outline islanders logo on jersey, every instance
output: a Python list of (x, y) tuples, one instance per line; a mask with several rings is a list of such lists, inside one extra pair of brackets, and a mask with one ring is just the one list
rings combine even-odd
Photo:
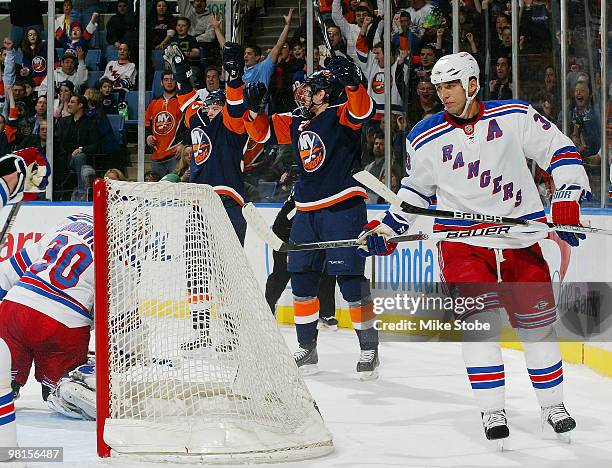
[(155, 131), (158, 135), (166, 135), (170, 133), (174, 127), (175, 120), (173, 115), (167, 111), (161, 111), (156, 115), (153, 123)]
[(311, 173), (321, 167), (325, 159), (326, 153), (325, 145), (317, 133), (310, 131), (303, 131), (300, 135), (298, 142), (299, 152), (300, 157), (304, 170)]
[(210, 139), (206, 132), (200, 128), (194, 128), (191, 132), (192, 148), (192, 152), (194, 160), (197, 165), (200, 165), (207, 161), (212, 151), (212, 144)]
[(385, 90), (384, 77), (384, 71), (380, 71), (374, 75), (372, 82), (372, 91), (377, 94), (383, 94)]
[(46, 59), (41, 56), (37, 56), (33, 58), (32, 63), (32, 68), (34, 72), (40, 73), (45, 71), (46, 69)]

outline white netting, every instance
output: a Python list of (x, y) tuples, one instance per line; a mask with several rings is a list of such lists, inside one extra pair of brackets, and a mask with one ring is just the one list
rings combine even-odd
[(109, 291), (110, 417), (105, 423), (104, 440), (116, 453), (181, 454), (211, 461), (243, 460), (254, 461), (310, 458), (333, 450), (331, 435), (326, 429), (275, 322), (220, 200), (209, 186), (192, 184), (152, 183), (129, 183), (108, 181), (108, 238), (109, 284), (96, 286)]

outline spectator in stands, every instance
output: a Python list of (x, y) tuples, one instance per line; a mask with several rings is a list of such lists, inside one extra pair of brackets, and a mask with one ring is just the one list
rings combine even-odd
[(135, 64), (130, 61), (130, 50), (128, 44), (120, 44), (118, 50), (118, 59), (108, 62), (104, 74), (100, 79), (107, 78), (112, 82), (114, 90), (122, 93), (134, 89), (136, 82), (137, 70)]
[(89, 88), (85, 91), (84, 96), (87, 100), (88, 104), (87, 117), (93, 121), (99, 132), (99, 150), (97, 155), (88, 155), (88, 164), (90, 168), (83, 166), (83, 177), (85, 181), (85, 189), (88, 190), (91, 185), (89, 177), (95, 175), (96, 172), (105, 170), (114, 167), (122, 166), (122, 160), (123, 152), (113, 130), (109, 120), (101, 109), (101, 92), (97, 89)]
[[(373, 120), (380, 120), (383, 116), (385, 112), (385, 93), (390, 92), (392, 108), (391, 111), (395, 113), (402, 112), (403, 104), (395, 78), (397, 72), (397, 68), (405, 66), (404, 62), (399, 63), (392, 58), (392, 64), (391, 75), (393, 80), (390, 86), (386, 86), (384, 74), (384, 51), (382, 42), (376, 43), (370, 51), (365, 34), (369, 29), (369, 25), (372, 20), (372, 16), (366, 16), (362, 24), (361, 33), (358, 38), (356, 46), (359, 61), (357, 62), (363, 71), (367, 84), (368, 93), (373, 99), (376, 110)], [(405, 83), (399, 83), (399, 86), (404, 87)]]
[(512, 34), (510, 28), (506, 28), (502, 31), (501, 42), (497, 48), (497, 56), (504, 56), (510, 58), (512, 55)]
[(430, 79), (433, 66), (437, 60), (441, 55), (442, 51), (429, 44), (421, 46), (420, 57), (420, 64), (412, 68), (412, 74), (410, 81), (411, 96), (415, 95), (417, 86), (420, 81), (424, 79)]
[[(55, 70), (55, 75), (54, 79), (58, 82), (71, 81), (77, 90), (81, 88), (86, 82), (88, 78), (88, 71), (85, 62), (85, 50), (79, 47), (76, 51), (76, 58), (71, 52), (65, 52), (61, 63), (61, 67)], [(78, 59), (78, 66), (75, 65)]]
[(13, 87), (10, 85), (6, 85), (5, 89), (9, 104), (8, 121), (5, 115), (0, 114), (0, 154), (7, 154), (12, 152), (14, 148), (17, 130), (16, 121), (17, 123), (18, 113), (13, 93)]
[(156, 173), (151, 170), (144, 173), (144, 182), (158, 182), (160, 179), (157, 175)]
[(287, 44), (283, 47), (283, 51), (279, 59), (271, 86), (270, 93), (272, 97), (273, 111), (277, 113), (290, 112), (296, 107), (292, 89), (293, 78), (296, 72), (303, 71), (306, 64), (305, 58), (305, 49), (299, 42), (291, 46)]
[(24, 138), (21, 142), (19, 146), (20, 149), (26, 148), (33, 147), (39, 150), (42, 154), (46, 154), (47, 123), (47, 121), (43, 119), (38, 121), (39, 127), (38, 126), (39, 131), (28, 136)]
[(107, 170), (105, 174), (104, 173), (104, 178), (112, 180), (121, 181), (125, 181), (126, 179), (125, 175), (124, 174), (120, 169), (114, 168), (110, 168), (112, 169)]
[[(379, 179), (383, 173), (385, 160), (385, 142), (384, 133), (381, 131), (377, 131), (374, 135), (373, 139), (373, 143), (372, 152), (374, 159), (372, 162), (365, 166), (364, 170), (369, 172)], [(370, 200), (373, 200), (377, 197), (370, 197)]]
[(219, 50), (223, 45), (219, 43), (217, 35), (215, 31), (215, 23), (218, 19), (211, 15), (206, 4), (206, 0), (178, 0), (178, 10), (180, 15), (190, 20), (190, 27), (188, 33), (195, 37), (198, 47), (204, 48), (204, 56), (205, 64), (207, 65), (220, 63)]
[(428, 78), (422, 78), (418, 83), (416, 93), (417, 98), (413, 104), (409, 107), (408, 122), (411, 127), (415, 125), (424, 118), (424, 114), (436, 113), (445, 110), (437, 95), (435, 87)]
[[(62, 200), (71, 199), (81, 201), (86, 200), (87, 196), (86, 187), (86, 182), (83, 176), (83, 167), (87, 165), (89, 155), (94, 157), (99, 151), (100, 140), (99, 132), (94, 120), (87, 117), (88, 101), (83, 95), (73, 95), (70, 99), (68, 106), (70, 116), (62, 118), (58, 121), (56, 131), (56, 140), (54, 144), (56, 151), (54, 162), (54, 186), (55, 194), (54, 199)], [(75, 191), (74, 181), (75, 177), (77, 182)]]
[(205, 71), (205, 78), (204, 87), (196, 91), (200, 100), (204, 101), (209, 93), (220, 88), (221, 87), (221, 83), (220, 79), (221, 71), (217, 66), (212, 65), (207, 67)]
[(179, 148), (177, 148), (177, 155), (179, 159), (174, 171), (181, 179), (182, 182), (189, 182), (190, 168), (190, 163), (193, 153), (189, 146), (182, 146)]
[(23, 84), (24, 94), (26, 95), (22, 95), (19, 100), (25, 104), (27, 111), (29, 115), (33, 115), (35, 112), (35, 108), (37, 97), (37, 93), (34, 92), (35, 86), (34, 81), (30, 78), (25, 78), (19, 81)]
[(108, 44), (106, 52), (106, 58), (109, 62), (117, 59), (119, 52), (120, 44), (128, 44), (129, 50), (136, 50), (138, 42), (138, 19), (136, 15), (128, 10), (128, 4), (126, 0), (119, 0), (117, 3), (117, 13), (110, 18), (106, 26), (106, 39)]
[(194, 36), (188, 33), (191, 23), (189, 19), (185, 17), (178, 17), (176, 24), (176, 33), (169, 42), (178, 44), (184, 55), (188, 58), (191, 65), (192, 75), (190, 80), (194, 88), (199, 87), (201, 77), (200, 64), (200, 49)]
[[(374, 18), (371, 11), (366, 7), (357, 6), (355, 10), (355, 24), (349, 23), (342, 13), (341, 0), (334, 0), (332, 8), (332, 17), (335, 24), (341, 31), (347, 44), (347, 55), (356, 62), (358, 60), (356, 46), (360, 34), (362, 34), (367, 42), (369, 48), (381, 40), (380, 31), (376, 31), (380, 21), (380, 17)], [(363, 28), (365, 17), (371, 18), (367, 24), (367, 30), (363, 33)]]
[(63, 0), (63, 14), (59, 15), (55, 20), (55, 32), (56, 36), (64, 34), (68, 37), (70, 37), (70, 27), (73, 20), (72, 18), (73, 6), (72, 0)]
[(11, 30), (10, 37), (14, 44), (20, 44), (22, 41), (28, 29), (33, 27), (39, 31), (43, 31), (42, 11), (42, 2), (39, 0), (10, 0), (10, 18)]
[(176, 20), (168, 8), (167, 2), (164, 0), (157, 0), (154, 11), (147, 23), (149, 35), (149, 42), (152, 48), (163, 50), (175, 34), (176, 30)]
[(525, 42), (526, 46), (524, 50), (527, 53), (539, 53), (550, 50), (552, 45), (551, 22), (551, 14), (549, 0), (525, 0), (521, 2), (520, 13), (520, 35), (526, 38)]
[[(542, 106), (544, 101), (548, 101), (551, 106), (556, 109), (560, 103), (560, 92), (558, 88), (555, 70), (551, 64), (545, 67), (543, 84), (539, 88), (534, 94), (533, 101), (541, 106)], [(555, 121), (557, 113), (553, 111), (553, 116), (552, 121)]]
[[(341, 29), (334, 25), (329, 25), (326, 29), (328, 38), (331, 46), (335, 54), (347, 57), (347, 46), (342, 34)], [(318, 47), (321, 59), (325, 62), (325, 59), (329, 58), (330, 54), (327, 48), (326, 44), (320, 44)]]
[(101, 95), (101, 109), (106, 115), (113, 114), (118, 114), (118, 106), (114, 96), (112, 95), (113, 89), (113, 82), (109, 79), (103, 77), (99, 82), (99, 87)]
[(497, 77), (489, 82), (490, 94), (490, 100), (503, 100), (512, 99), (511, 69), (510, 60), (507, 56), (501, 56), (497, 58), (495, 69), (495, 76)]
[(286, 43), (288, 36), (294, 9), (290, 8), (287, 15), (283, 16), (285, 25), (275, 45), (265, 59), (261, 61), (262, 55), (261, 49), (255, 45), (249, 45), (245, 46), (244, 59), (245, 64), (244, 73), (242, 78), (245, 83), (256, 82), (263, 82), (268, 88), (283, 45)]
[(424, 20), (429, 16), (433, 9), (432, 5), (424, 0), (410, 0), (410, 6), (407, 10), (410, 16), (411, 20), (411, 30), (414, 34), (420, 38), (422, 38), (425, 31), (423, 27)]
[[(47, 73), (47, 42), (42, 40), (40, 32), (34, 27), (28, 28), (21, 44), (21, 48), (23, 55), (22, 67), (20, 71), (20, 76), (24, 78), (29, 77), (33, 79), (36, 85), (40, 85)], [(57, 54), (55, 54), (55, 66), (57, 66)]]
[(47, 107), (47, 96), (41, 94), (37, 99), (35, 107), (35, 112), (33, 120), (32, 133), (34, 134), (38, 134), (40, 130), (40, 121), (46, 121)]
[(26, 93), (26, 88), (24, 80), (17, 80), (13, 85), (12, 90), (16, 103), (22, 103), (25, 107), (26, 111), (30, 114), (34, 113), (34, 105), (31, 99), (29, 99)]
[(76, 56), (77, 49), (82, 48), (86, 53), (89, 48), (91, 40), (98, 27), (98, 12), (92, 14), (92, 16), (84, 31), (79, 22), (72, 22), (70, 26), (70, 34), (68, 35), (64, 32), (60, 31), (56, 31), (56, 39), (64, 49), (64, 54), (67, 52), (71, 52)]
[(420, 38), (411, 31), (411, 25), (410, 14), (406, 11), (402, 11), (395, 15), (393, 23), (392, 43), (392, 47), (404, 50), (418, 51), (420, 43)]
[(74, 93), (74, 85), (71, 81), (60, 82), (58, 96), (59, 97), (54, 100), (54, 118), (57, 119), (70, 116), (69, 105), (70, 100)]
[[(572, 106), (569, 112), (569, 134), (580, 153), (585, 161), (597, 154), (599, 152), (601, 143), (601, 124), (599, 106), (594, 106), (592, 98), (591, 88), (589, 83), (585, 81), (578, 81), (575, 85), (573, 92), (574, 97)], [(562, 124), (562, 114), (560, 113), (556, 124), (561, 128)]]
[(152, 169), (160, 178), (174, 171), (177, 163), (176, 158), (176, 134), (182, 117), (182, 113), (177, 96), (177, 83), (174, 79), (171, 71), (164, 71), (161, 78), (163, 93), (161, 97), (154, 99), (148, 105), (145, 116), (146, 143), (153, 150), (152, 157)]

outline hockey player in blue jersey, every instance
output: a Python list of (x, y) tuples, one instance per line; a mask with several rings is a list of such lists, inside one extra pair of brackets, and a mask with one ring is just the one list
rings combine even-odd
[[(370, 119), (374, 112), (374, 105), (362, 83), (362, 76), (358, 67), (344, 57), (330, 59), (327, 70), (312, 73), (293, 93), (298, 107), (293, 113), (266, 115), (264, 101), (267, 91), (264, 83), (249, 83), (244, 90), (244, 103), (250, 112), (245, 115), (245, 124), (250, 137), (256, 141), (277, 144), (291, 144), (300, 170), (295, 186), (295, 204), (297, 209), (289, 240), (298, 243), (344, 239), (356, 236), (367, 218), (365, 203), (366, 191), (352, 177), (352, 170), (360, 166), (360, 134), (363, 123)], [(289, 252), (288, 263), (294, 300), (294, 313), (299, 347), (294, 356), (297, 365), (306, 373), (315, 372), (318, 361), (317, 348), (317, 324), (319, 316), (318, 290), (322, 271), (326, 265), (328, 274), (335, 275), (342, 295), (349, 304), (352, 322), (357, 334), (361, 350), (357, 371), (361, 379), (376, 378), (378, 364), (378, 332), (373, 328), (374, 316), (368, 281), (364, 275), (365, 262), (356, 253), (354, 249), (330, 249), (316, 252)], [(338, 106), (333, 103), (343, 89), (348, 99)]]
[[(528, 104), (517, 100), (480, 102), (477, 98), (480, 71), (477, 62), (468, 52), (443, 56), (433, 67), (431, 79), (446, 110), (419, 122), (407, 136), (408, 176), (403, 179), (398, 195), (412, 205), (427, 207), (435, 195), (438, 209), (543, 221), (546, 217), (541, 200), (525, 158), (530, 158), (552, 175), (557, 188), (552, 197), (551, 215), (553, 224), (580, 225), (580, 201), (590, 196), (589, 182), (578, 151), (570, 139)], [(535, 232), (514, 234), (498, 238), (464, 238), (459, 242), (444, 241), (438, 244), (442, 280), (459, 296), (476, 298), (483, 305), (456, 315), (463, 322), (482, 320), (490, 324), (499, 322), (500, 309), (504, 309), (524, 346), (527, 370), (541, 408), (542, 421), (548, 423), (557, 434), (566, 434), (577, 426), (563, 404), (563, 367), (554, 325), (557, 313), (549, 269), (538, 243), (546, 234)], [(509, 434), (505, 410), (505, 373), (498, 337), (481, 335), (461, 343), (469, 380), (480, 408), (486, 439), (505, 439)], [(381, 219), (369, 222), (360, 237), (364, 245), (357, 250), (364, 255), (389, 255), (396, 246), (385, 241), (388, 236), (408, 232), (415, 218), (392, 207)], [(454, 219), (435, 219), (434, 231), (477, 229), (491, 224), (474, 221)], [(572, 246), (577, 246), (585, 235), (559, 231), (559, 237)]]
[[(222, 201), (239, 241), (243, 246), (246, 233), (246, 223), (241, 210), (244, 200), (243, 156), (248, 138), (242, 117), (245, 111), (242, 96), (244, 61), (244, 50), (238, 43), (226, 42), (223, 49), (223, 67), (229, 74), (225, 91), (221, 89), (211, 92), (202, 103), (190, 82), (191, 67), (179, 47), (175, 44), (168, 47), (165, 52), (165, 60), (171, 64), (174, 76), (179, 85), (178, 99), (184, 115), (184, 121), (190, 133), (192, 145), (192, 157), (190, 163), (190, 182), (211, 185)], [(194, 329), (198, 331), (198, 336), (182, 345), (184, 350), (192, 350), (211, 345), (208, 333), (210, 313), (210, 297), (206, 285), (208, 279), (195, 277), (190, 280), (190, 308)], [(194, 222), (206, 223), (200, 214), (194, 213)], [(231, 324), (225, 322), (226, 327), (231, 329)]]

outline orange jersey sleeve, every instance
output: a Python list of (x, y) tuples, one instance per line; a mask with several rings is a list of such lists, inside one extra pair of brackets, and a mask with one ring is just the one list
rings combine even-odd
[(359, 129), (365, 122), (371, 118), (375, 111), (374, 103), (364, 87), (360, 84), (357, 90), (351, 91), (347, 86), (345, 89), (347, 96), (347, 101), (338, 107), (338, 115), (340, 124), (351, 128), (355, 130)]
[(274, 114), (270, 117), (264, 114), (257, 116), (254, 120), (250, 121), (248, 111), (244, 115), (245, 128), (251, 138), (257, 142), (263, 143), (270, 140), (272, 144), (291, 144), (291, 135), (290, 131), (292, 120), (292, 113)]
[(234, 133), (241, 134), (245, 133), (245, 125), (242, 117), (245, 110), (243, 103), (243, 83), (238, 87), (233, 87), (229, 82), (226, 87), (226, 103), (223, 109), (223, 122), (226, 128)]

